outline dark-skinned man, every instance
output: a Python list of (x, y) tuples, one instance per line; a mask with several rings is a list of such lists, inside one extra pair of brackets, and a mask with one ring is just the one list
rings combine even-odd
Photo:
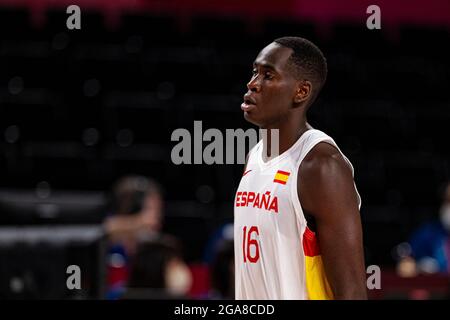
[[(307, 111), (318, 95), (325, 82), (327, 74), (326, 60), (319, 48), (309, 41), (298, 37), (283, 37), (275, 40), (259, 53), (253, 65), (253, 73), (241, 106), (246, 120), (269, 132), (248, 154), (243, 176), (236, 194), (234, 206), (235, 272), (235, 299), (367, 299), (361, 221), (359, 212), (361, 201), (354, 182), (352, 165), (340, 150), (334, 140), (323, 132), (313, 128), (307, 123)], [(271, 141), (271, 130), (278, 130), (279, 141)], [(278, 143), (278, 154), (269, 154), (273, 143)]]

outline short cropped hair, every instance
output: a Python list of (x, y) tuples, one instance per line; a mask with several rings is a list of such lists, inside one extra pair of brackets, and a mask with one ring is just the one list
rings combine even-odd
[(304, 79), (311, 81), (313, 85), (313, 101), (322, 88), (326, 81), (328, 71), (326, 59), (322, 52), (315, 44), (308, 40), (300, 37), (281, 37), (273, 41), (282, 46), (292, 49), (293, 51), (289, 59), (289, 61), (293, 67), (294, 77), (299, 80)]

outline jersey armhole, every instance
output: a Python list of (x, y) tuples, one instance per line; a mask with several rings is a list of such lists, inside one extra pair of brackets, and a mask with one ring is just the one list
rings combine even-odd
[[(304, 159), (311, 151), (317, 145), (322, 142), (327, 143), (335, 147), (342, 156), (347, 163), (348, 161), (333, 141), (329, 137), (325, 136), (320, 136), (322, 137), (317, 138), (314, 142), (310, 143), (302, 154), (297, 161), (295, 168), (296, 168), (295, 173), (295, 185), (292, 189), (292, 200), (294, 205), (295, 211), (301, 213), (302, 217), (297, 217), (304, 223), (305, 227), (308, 227), (311, 231), (316, 232), (316, 225), (314, 217), (306, 213), (301, 205), (300, 200), (298, 194), (298, 174), (301, 165)], [(350, 167), (352, 170), (353, 173), (352, 167)]]

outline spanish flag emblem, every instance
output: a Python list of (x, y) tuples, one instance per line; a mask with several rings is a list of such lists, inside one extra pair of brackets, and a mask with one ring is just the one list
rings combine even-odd
[(273, 181), (273, 182), (278, 183), (285, 185), (287, 181), (290, 174), (290, 173), (285, 171), (279, 170), (278, 170)]

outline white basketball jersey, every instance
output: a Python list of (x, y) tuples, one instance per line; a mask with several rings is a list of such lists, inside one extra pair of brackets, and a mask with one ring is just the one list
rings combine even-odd
[[(342, 153), (332, 138), (317, 129), (309, 129), (286, 151), (269, 161), (264, 162), (262, 140), (250, 151), (246, 168), (237, 191), (234, 204), (235, 287), (235, 299), (332, 299), (333, 295), (325, 275), (319, 248), (315, 234), (308, 228), (297, 193), (297, 179), (298, 169), (302, 161), (311, 149), (320, 142), (326, 142), (336, 147), (350, 166), (353, 175), (353, 168), (350, 162)], [(358, 194), (359, 207), (361, 202)]]

